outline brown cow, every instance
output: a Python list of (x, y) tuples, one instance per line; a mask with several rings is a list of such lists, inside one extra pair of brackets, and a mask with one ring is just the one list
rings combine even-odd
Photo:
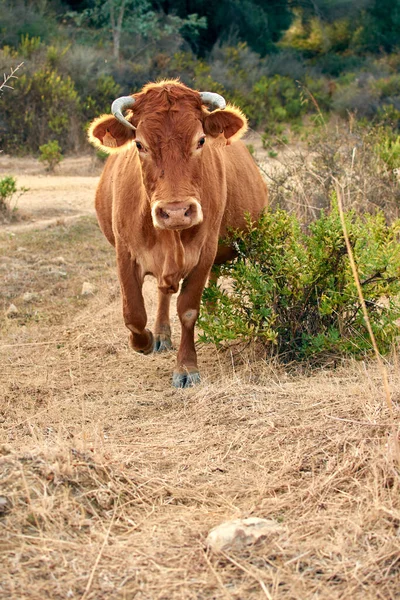
[[(89, 130), (89, 141), (113, 155), (107, 160), (96, 194), (96, 209), (100, 226), (105, 236), (116, 249), (118, 271), (122, 294), (124, 322), (130, 331), (130, 344), (133, 349), (144, 354), (171, 349), (171, 333), (169, 315), (170, 299), (182, 283), (177, 305), (181, 328), (181, 340), (173, 377), (173, 386), (188, 387), (200, 381), (194, 339), (194, 328), (199, 312), (201, 296), (214, 262), (221, 262), (233, 257), (232, 249), (218, 245), (219, 237), (223, 237), (228, 227), (245, 228), (245, 212), (256, 218), (267, 205), (266, 186), (245, 145), (238, 140), (247, 129), (247, 120), (239, 109), (229, 105), (217, 94), (193, 91), (175, 79), (146, 85), (140, 93), (117, 99), (112, 106), (113, 115), (103, 115), (92, 123)], [(154, 336), (146, 327), (147, 318), (142, 292), (142, 284), (146, 274), (154, 275), (158, 284), (158, 306)]]

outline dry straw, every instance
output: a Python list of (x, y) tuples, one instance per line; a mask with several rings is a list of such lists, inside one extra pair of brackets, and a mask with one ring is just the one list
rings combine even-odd
[[(68, 598), (91, 600), (257, 600), (265, 597), (274, 600), (348, 599), (369, 600), (398, 598), (400, 563), (399, 540), (400, 480), (385, 445), (389, 421), (387, 407), (380, 401), (381, 379), (376, 362), (343, 362), (336, 369), (302, 373), (268, 362), (247, 360), (245, 354), (217, 355), (211, 346), (199, 348), (203, 384), (190, 390), (174, 390), (169, 386), (175, 353), (148, 357), (132, 354), (126, 342), (112, 256), (96, 227), (84, 228), (84, 243), (77, 248), (75, 224), (56, 225), (52, 246), (43, 246), (44, 231), (18, 233), (18, 240), (0, 238), (4, 287), (12, 296), (22, 298), (28, 281), (43, 300), (36, 306), (38, 321), (28, 315), (3, 320), (0, 377), (0, 486), (2, 499), (0, 521), (0, 600), (28, 600)], [(225, 520), (255, 516), (278, 520), (283, 528), (275, 539), (220, 557), (205, 552), (205, 540), (210, 529)], [(68, 279), (44, 280), (36, 276), (36, 266), (62, 254), (68, 264)], [(150, 324), (155, 320), (157, 287), (152, 281), (144, 282)], [(400, 384), (400, 371), (388, 366), (392, 385), (393, 419), (397, 419)], [(97, 278), (99, 292), (93, 297), (73, 300), (87, 278)], [(178, 342), (179, 330), (174, 310), (174, 343)]]

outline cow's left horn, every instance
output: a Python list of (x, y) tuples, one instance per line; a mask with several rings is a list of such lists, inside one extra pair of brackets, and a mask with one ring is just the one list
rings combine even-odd
[(208, 92), (200, 92), (200, 95), (203, 103), (208, 105), (212, 108), (215, 109), (217, 108), (223, 110), (226, 106), (226, 102), (224, 98), (220, 95), (216, 93)]
[(111, 108), (111, 112), (119, 122), (120, 121), (123, 125), (134, 130), (137, 128), (129, 122), (123, 115), (122, 111), (132, 107), (135, 103), (135, 99), (131, 96), (124, 96), (120, 97), (113, 101)]

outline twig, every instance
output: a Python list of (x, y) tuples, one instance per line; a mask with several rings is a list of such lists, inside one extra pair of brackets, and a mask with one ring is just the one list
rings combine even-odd
[(61, 544), (77, 547), (77, 546), (81, 547), (81, 541), (75, 541), (65, 540), (58, 538), (37, 537), (37, 536), (22, 534), (18, 534), (8, 530), (7, 535), (25, 540), (29, 540), (33, 542), (45, 542), (57, 544)]
[(387, 426), (383, 423), (371, 423), (371, 422), (355, 420), (337, 417), (333, 415), (326, 414), (326, 417), (337, 421), (343, 422), (360, 425), (374, 427), (385, 427)]
[(11, 68), (9, 73), (8, 75), (4, 74), (3, 78), (3, 82), (0, 85), (0, 91), (4, 88), (12, 89), (14, 88), (7, 83), (12, 79), (16, 79), (17, 77), (15, 74), (18, 69), (23, 65), (22, 61), (15, 69)]
[(7, 344), (0, 346), (0, 350), (2, 350), (6, 348), (21, 347), (30, 346), (38, 346), (51, 345), (63, 343), (62, 341), (56, 340), (55, 341), (47, 342), (37, 342), (25, 343)]

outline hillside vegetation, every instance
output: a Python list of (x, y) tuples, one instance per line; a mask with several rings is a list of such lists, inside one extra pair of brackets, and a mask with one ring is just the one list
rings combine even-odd
[(3, 150), (10, 153), (37, 153), (41, 145), (57, 139), (63, 152), (80, 150), (85, 147), (85, 129), (92, 118), (108, 110), (114, 97), (138, 90), (145, 82), (163, 77), (178, 77), (188, 85), (221, 93), (242, 107), (254, 128), (266, 131), (268, 143), (273, 134), (283, 134), (289, 124), (295, 133), (301, 133), (304, 116), (326, 113), (365, 120), (385, 127), (389, 154), (393, 148), (397, 166), (400, 153), (398, 132), (400, 111), (400, 53), (397, 34), (400, 24), (400, 0), (364, 0), (350, 4), (341, 0), (320, 0), (310, 3), (291, 1), (275, 2), (221, 0), (215, 7), (203, 0), (179, 1), (122, 0), (54, 2), (31, 0), (1, 1), (0, 48), (0, 68), (5, 72), (23, 61), (12, 92), (3, 93), (0, 103), (0, 133)]

